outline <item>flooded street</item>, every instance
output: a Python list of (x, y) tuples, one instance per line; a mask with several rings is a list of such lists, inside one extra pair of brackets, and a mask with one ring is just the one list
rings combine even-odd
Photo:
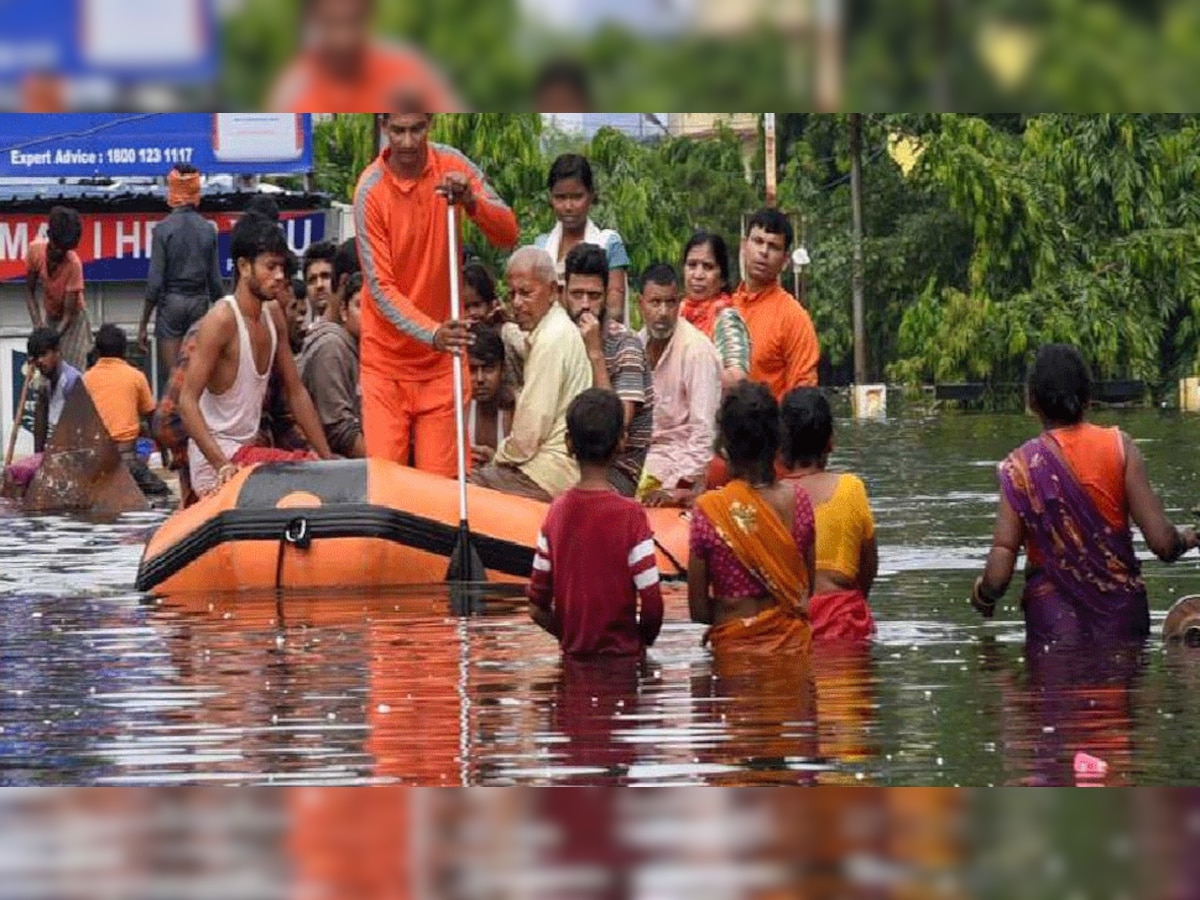
[[(520, 599), (497, 598), (471, 619), (452, 617), (444, 588), (384, 596), (210, 597), (155, 603), (131, 591), (142, 544), (158, 519), (150, 514), (103, 526), (62, 518), (27, 519), (0, 513), (0, 784), (90, 784), (724, 784), (1014, 785), (1074, 783), (1072, 760), (1079, 750), (1106, 760), (1109, 785), (1180, 784), (1195, 780), (1190, 766), (1200, 748), (1200, 659), (1167, 657), (1158, 638), (1162, 616), (1178, 596), (1200, 592), (1200, 556), (1174, 566), (1146, 563), (1155, 631), (1142, 653), (1026, 662), (1016, 580), (995, 620), (984, 624), (967, 604), (968, 592), (988, 550), (996, 501), (995, 462), (1034, 432), (1034, 421), (1021, 416), (948, 414), (926, 419), (911, 413), (881, 424), (839, 421), (834, 465), (865, 477), (878, 523), (882, 571), (870, 598), (880, 630), (875, 644), (859, 655), (815, 656), (807, 670), (764, 664), (718, 671), (688, 618), (682, 586), (670, 588), (664, 632), (644, 663), (561, 663), (555, 642), (529, 622)], [(1170, 514), (1179, 523), (1189, 522), (1200, 495), (1195, 440), (1200, 421), (1146, 411), (1096, 415), (1095, 422), (1120, 424), (1138, 440)]]

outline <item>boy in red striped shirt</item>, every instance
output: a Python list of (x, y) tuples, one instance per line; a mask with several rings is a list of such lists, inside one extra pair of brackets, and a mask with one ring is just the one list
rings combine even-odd
[(656, 641), (663, 620), (663, 605), (653, 538), (646, 514), (638, 502), (620, 495), (608, 482), (609, 467), (623, 448), (624, 413), (621, 401), (613, 391), (591, 388), (578, 395), (567, 412), (567, 446), (581, 468), (580, 482), (552, 502), (538, 540), (528, 592), (531, 618), (541, 627), (559, 639), (563, 653), (572, 656), (601, 655), (637, 655)]

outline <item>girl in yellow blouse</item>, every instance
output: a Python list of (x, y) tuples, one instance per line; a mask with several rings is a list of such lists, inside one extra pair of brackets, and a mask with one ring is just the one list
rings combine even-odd
[(864, 483), (856, 475), (826, 472), (827, 460), (833, 448), (833, 417), (827, 400), (817, 388), (796, 388), (786, 395), (782, 404), (783, 437), (782, 456), (790, 478), (799, 481), (808, 491), (816, 517), (816, 580), (809, 610), (814, 641), (827, 640), (868, 641), (876, 630), (867, 599), (879, 565), (873, 517)]

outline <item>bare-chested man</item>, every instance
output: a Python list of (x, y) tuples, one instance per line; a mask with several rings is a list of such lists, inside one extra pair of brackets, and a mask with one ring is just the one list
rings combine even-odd
[[(289, 251), (285, 236), (273, 221), (250, 215), (239, 220), (231, 235), (231, 253), (238, 276), (235, 294), (215, 304), (200, 323), (194, 355), (190, 359), (179, 401), (180, 415), (189, 437), (188, 452), (192, 488), (199, 494), (211, 493), (237, 472), (238, 454), (252, 446), (258, 432), (265, 394), (272, 371), (280, 378), (292, 416), (322, 459), (332, 457), (312, 402), (300, 380), (288, 341), (284, 313), (272, 299), (280, 294), (285, 277), (285, 258)], [(270, 452), (259, 451), (257, 461), (268, 461)]]

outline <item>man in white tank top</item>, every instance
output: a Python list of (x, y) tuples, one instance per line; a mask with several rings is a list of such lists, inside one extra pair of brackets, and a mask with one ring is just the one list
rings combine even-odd
[(301, 383), (286, 335), (287, 326), (282, 310), (274, 301), (285, 285), (285, 258), (289, 251), (283, 232), (273, 221), (255, 216), (242, 217), (231, 233), (231, 253), (238, 276), (235, 294), (220, 300), (203, 318), (179, 398), (179, 413), (189, 437), (188, 452), (192, 488), (200, 495), (213, 492), (237, 472), (237, 453), (253, 445), (257, 434), (269, 378), (274, 370), (284, 388), (290, 412), (311, 445), (324, 460), (332, 456), (310, 397)]

